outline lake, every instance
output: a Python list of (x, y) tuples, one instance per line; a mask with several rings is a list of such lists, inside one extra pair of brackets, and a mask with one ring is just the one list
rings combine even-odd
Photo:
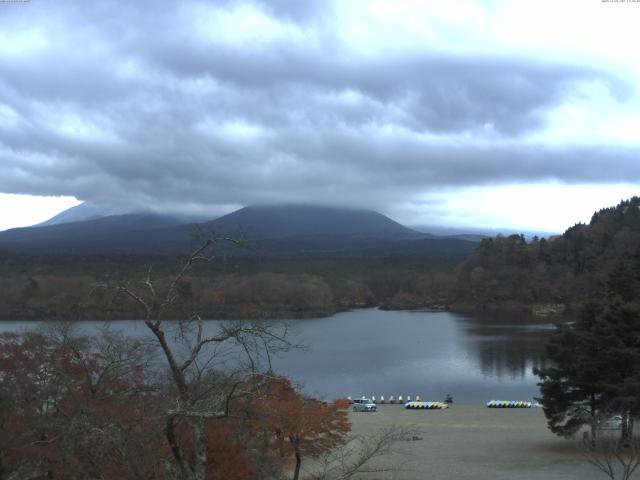
[[(537, 378), (532, 373), (532, 367), (544, 365), (544, 344), (554, 327), (548, 320), (537, 320), (530, 317), (470, 316), (447, 312), (384, 311), (376, 309), (362, 309), (337, 314), (330, 317), (289, 321), (296, 341), (307, 346), (305, 350), (293, 350), (273, 360), (275, 370), (289, 377), (308, 393), (327, 399), (349, 396), (419, 396), (428, 400), (443, 400), (446, 394), (451, 394), (458, 403), (478, 403), (493, 399), (529, 400), (538, 395)], [(110, 328), (120, 329), (135, 335), (146, 334), (146, 328), (140, 321), (118, 321), (109, 323)], [(0, 322), (0, 331), (17, 331), (35, 327), (33, 322)], [(106, 324), (97, 322), (80, 322), (81, 331), (92, 332)], [(217, 322), (213, 320), (207, 322), (212, 329)]]

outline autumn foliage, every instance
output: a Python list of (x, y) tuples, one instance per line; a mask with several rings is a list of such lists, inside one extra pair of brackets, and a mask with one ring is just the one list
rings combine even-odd
[[(249, 452), (248, 445), (242, 441), (242, 435), (239, 435), (241, 426), (232, 421), (221, 420), (217, 422), (209, 422), (206, 429), (208, 457), (207, 462), (207, 480), (245, 480), (256, 478), (256, 470)], [(189, 458), (193, 461), (192, 455), (195, 447), (193, 438), (187, 428), (179, 430), (180, 443)]]
[[(171, 466), (172, 457), (165, 433), (165, 413), (176, 399), (176, 393), (152, 367), (151, 355), (144, 343), (113, 335), (90, 338), (65, 334), (24, 334), (0, 334), (0, 478), (103, 478), (160, 479), (181, 478)], [(240, 387), (253, 393), (231, 403), (228, 418), (206, 421), (207, 459), (206, 479), (240, 480), (275, 477), (291, 471), (297, 475), (303, 459), (317, 456), (341, 444), (350, 430), (345, 402), (324, 403), (301, 394), (286, 379), (274, 376), (257, 375)], [(187, 422), (177, 424), (178, 444), (190, 462), (194, 457), (194, 438)]]
[(253, 412), (253, 426), (256, 436), (265, 435), (276, 440), (271, 444), (283, 456), (291, 456), (295, 459), (294, 478), (297, 478), (302, 460), (309, 457), (316, 457), (344, 443), (351, 428), (347, 413), (349, 402), (345, 400), (337, 400), (332, 403), (323, 402), (298, 393), (287, 379), (279, 377), (270, 380), (264, 390), (264, 401), (250, 407)]
[(89, 478), (101, 474), (105, 478), (114, 478), (121, 475), (131, 478), (148, 478), (156, 473), (156, 462), (150, 461), (162, 450), (161, 431), (151, 412), (159, 400), (146, 380), (138, 347), (122, 339), (117, 343), (103, 343), (85, 338), (35, 334), (24, 335), (4, 334), (0, 337), (0, 439), (0, 476), (23, 471), (19, 478), (38, 478), (35, 473), (51, 478)]

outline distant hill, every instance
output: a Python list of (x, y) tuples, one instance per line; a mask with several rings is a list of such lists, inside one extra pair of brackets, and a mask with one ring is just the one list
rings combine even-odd
[[(89, 253), (125, 252), (130, 253), (183, 253), (194, 247), (193, 232), (209, 232), (247, 240), (249, 249), (227, 248), (225, 254), (245, 257), (296, 258), (385, 258), (389, 257), (452, 258), (463, 258), (472, 251), (476, 243), (460, 239), (440, 238), (422, 234), (401, 225), (378, 212), (315, 206), (286, 205), (282, 206), (256, 206), (243, 208), (235, 212), (205, 223), (187, 223), (184, 218), (147, 213), (134, 213), (94, 217), (103, 213), (94, 209), (74, 207), (42, 225), (0, 232), (0, 249), (42, 252)], [(67, 221), (88, 214), (90, 219), (79, 221)]]
[(421, 233), (427, 233), (434, 236), (452, 238), (465, 238), (470, 240), (480, 242), (483, 238), (494, 237), (499, 235), (506, 236), (513, 234), (523, 234), (526, 239), (531, 239), (536, 236), (540, 238), (559, 234), (562, 232), (540, 231), (524, 231), (511, 228), (488, 228), (472, 227), (464, 228), (458, 227), (426, 226), (421, 225), (419, 226), (412, 226), (411, 228)]

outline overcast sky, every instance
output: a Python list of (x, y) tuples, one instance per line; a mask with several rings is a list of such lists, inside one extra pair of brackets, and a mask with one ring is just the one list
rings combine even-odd
[(82, 201), (219, 215), (244, 205), (272, 203), (313, 203), (376, 209), (405, 224), (519, 228), (531, 230), (560, 231), (578, 221), (588, 221), (593, 211), (640, 192), (640, 2), (605, 2), (601, 0), (521, 1), (336, 0), (192, 1), (57, 1), (0, 2), (0, 193), (0, 229), (34, 223)]

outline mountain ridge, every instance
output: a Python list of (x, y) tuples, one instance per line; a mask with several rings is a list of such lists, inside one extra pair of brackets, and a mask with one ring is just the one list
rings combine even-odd
[(290, 204), (288, 205), (256, 206), (248, 206), (206, 223), (213, 229), (223, 231), (227, 233), (235, 231), (253, 235), (260, 238), (273, 239), (320, 235), (371, 236), (386, 238), (412, 238), (423, 237), (420, 233), (406, 227), (376, 211), (363, 209), (353, 209), (310, 205), (306, 206)]
[(8, 230), (0, 233), (0, 249), (31, 251), (95, 253), (123, 252), (134, 253), (185, 253), (194, 246), (193, 233), (212, 234), (246, 239), (252, 248), (246, 250), (230, 247), (222, 249), (226, 255), (249, 257), (298, 258), (368, 258), (426, 256), (462, 258), (470, 252), (475, 243), (464, 240), (434, 238), (410, 229), (375, 211), (306, 205), (270, 205), (245, 207), (222, 217), (204, 223), (188, 222), (183, 218), (151, 213), (131, 213), (120, 215), (111, 215), (74, 222), (64, 222)]

